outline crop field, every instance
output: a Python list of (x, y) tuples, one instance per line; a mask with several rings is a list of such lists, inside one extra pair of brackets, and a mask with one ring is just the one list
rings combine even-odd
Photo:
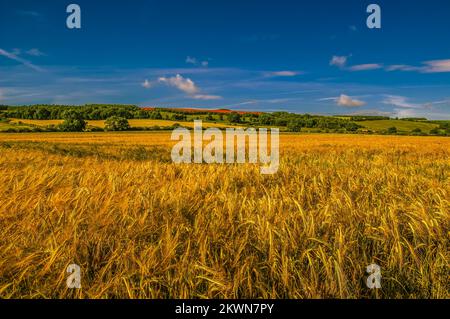
[[(170, 132), (42, 133), (0, 134), (0, 298), (450, 298), (449, 266), (450, 210), (450, 139), (443, 137), (425, 137), (313, 134), (281, 134), (280, 139), (280, 168), (275, 175), (260, 175), (258, 164), (173, 164), (170, 157), (171, 145)], [(366, 287), (366, 267), (373, 263), (381, 266), (382, 288), (371, 290)], [(81, 266), (82, 288), (73, 290), (66, 287), (67, 266), (73, 262)]]

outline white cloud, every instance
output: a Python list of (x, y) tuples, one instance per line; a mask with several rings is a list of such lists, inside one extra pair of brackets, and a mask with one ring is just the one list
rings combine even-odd
[(192, 98), (200, 100), (218, 100), (222, 99), (222, 97), (217, 95), (212, 95), (196, 94), (198, 95), (193, 95)]
[(191, 64), (197, 66), (199, 65), (203, 67), (207, 67), (209, 66), (209, 62), (208, 60), (200, 61), (197, 58), (193, 57), (187, 56), (185, 62), (189, 64)]
[(277, 71), (268, 73), (268, 76), (286, 77), (291, 77), (295, 76), (299, 74), (299, 72), (292, 71), (288, 71), (286, 70), (284, 71)]
[(388, 95), (383, 101), (382, 103), (384, 104), (391, 105), (396, 107), (405, 108), (420, 108), (423, 106), (419, 104), (410, 103), (407, 98), (402, 96), (398, 96)]
[(321, 98), (316, 100), (319, 101), (332, 101), (330, 100), (335, 101), (339, 98), (337, 97), (330, 97), (326, 98)]
[(400, 108), (396, 108), (393, 110), (396, 117), (401, 118), (420, 117), (424, 116), (422, 112), (418, 111), (415, 109), (408, 109)]
[(450, 72), (450, 59), (446, 59), (448, 60), (436, 60), (423, 62), (426, 66), (423, 70), (424, 73), (437, 73)]
[(346, 95), (342, 94), (339, 98), (336, 99), (336, 103), (340, 106), (351, 107), (358, 107), (362, 106), (366, 104), (365, 102), (360, 100), (354, 99)]
[(329, 64), (335, 66), (340, 67), (344, 67), (346, 65), (348, 57), (346, 56), (333, 56)]
[(353, 71), (363, 71), (383, 69), (388, 72), (398, 71), (405, 72), (437, 73), (450, 72), (450, 59), (435, 60), (422, 62), (422, 66), (418, 66), (403, 64), (397, 64), (385, 66), (380, 63), (375, 63), (361, 64), (347, 67), (348, 58), (351, 56), (333, 56), (329, 64), (333, 66), (336, 66), (346, 70)]
[(351, 71), (362, 71), (380, 69), (384, 66), (381, 64), (376, 63), (364, 64), (356, 65), (347, 67), (348, 58), (352, 56), (350, 55), (348, 56), (333, 56), (329, 63), (332, 66), (336, 66), (342, 69), (348, 70)]
[(178, 74), (176, 76), (168, 77), (161, 77), (157, 79), (159, 80), (153, 81), (149, 81), (147, 78), (141, 85), (147, 89), (152, 88), (156, 84), (163, 84), (169, 86), (174, 87), (183, 92), (187, 94), (189, 98), (200, 100), (217, 100), (222, 99), (222, 96), (217, 95), (213, 95), (203, 94), (196, 84), (189, 78), (184, 78), (182, 75)]
[(145, 79), (145, 81), (141, 84), (144, 88), (148, 89), (152, 87), (154, 85), (149, 81), (147, 80), (149, 79)]
[(33, 48), (25, 52), (29, 55), (32, 56), (40, 57), (38, 56), (45, 56), (46, 54), (41, 51), (40, 50), (36, 48)]
[(368, 109), (366, 110), (361, 110), (349, 113), (346, 114), (349, 115), (353, 115), (358, 116), (356, 115), (365, 116), (387, 116), (389, 117), (393, 115), (393, 112), (377, 110), (378, 109)]
[(370, 64), (363, 64), (351, 66), (349, 69), (351, 71), (363, 71), (381, 69), (383, 66), (381, 64), (377, 64), (374, 63)]
[(412, 71), (419, 71), (423, 68), (414, 66), (406, 65), (391, 65), (387, 67), (386, 66), (386, 71), (392, 72), (390, 71), (407, 71), (405, 72)]
[(247, 105), (251, 105), (256, 104), (259, 102), (255, 100), (249, 100), (251, 101), (247, 101), (236, 103), (223, 105), (217, 106), (218, 109), (222, 108), (233, 107)]
[(196, 65), (197, 63), (197, 59), (193, 57), (187, 56), (185, 61), (186, 63)]
[(394, 115), (400, 118), (411, 117), (419, 117), (447, 119), (448, 117), (448, 112), (444, 111), (446, 105), (450, 105), (450, 100), (445, 100), (435, 101), (424, 103), (413, 103), (409, 102), (409, 99), (403, 96), (396, 96), (388, 95), (382, 103), (393, 106)]
[(0, 49), (0, 56), (3, 56), (15, 61), (16, 61), (36, 71), (43, 71), (43, 69), (37, 66), (26, 60), (21, 58), (14, 54), (6, 51), (2, 49)]
[(391, 65), (386, 68), (387, 71), (404, 71), (406, 72), (411, 71), (415, 71), (423, 73), (439, 73), (450, 72), (450, 59), (446, 59), (442, 60), (435, 60), (422, 62), (423, 66), (400, 65)]
[(158, 82), (166, 84), (170, 86), (176, 87), (178, 89), (188, 94), (193, 95), (191, 94), (196, 94), (199, 90), (198, 88), (192, 80), (188, 78), (185, 78), (179, 74), (178, 74), (174, 77), (169, 77), (171, 78), (163, 77), (158, 78)]

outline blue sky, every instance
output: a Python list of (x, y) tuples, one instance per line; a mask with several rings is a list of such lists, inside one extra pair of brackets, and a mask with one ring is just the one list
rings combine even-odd
[[(221, 108), (325, 114), (375, 114), (404, 117), (423, 116), (434, 119), (450, 119), (450, 2), (446, 0), (408, 1), (401, 0), (379, 1), (346, 0), (286, 1), (243, 0), (187, 1), (107, 1), (100, 0), (46, 1), (2, 0), (0, 4), (0, 104), (38, 104), (131, 103), (143, 106)], [(81, 30), (71, 30), (66, 27), (66, 8), (72, 2), (81, 6)], [(382, 14), (382, 29), (368, 29), (366, 7), (371, 3), (380, 4)]]

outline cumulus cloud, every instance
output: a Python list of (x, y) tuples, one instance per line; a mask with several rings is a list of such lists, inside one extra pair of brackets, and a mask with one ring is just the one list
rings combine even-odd
[(188, 94), (193, 95), (191, 94), (196, 94), (199, 90), (195, 83), (190, 79), (189, 78), (185, 78), (179, 74), (175, 75), (177, 76), (166, 78), (168, 77), (160, 77), (157, 82), (163, 83), (176, 88)]
[(145, 88), (152, 88), (156, 84), (163, 84), (168, 86), (173, 87), (187, 94), (189, 98), (200, 100), (218, 100), (223, 98), (218, 95), (203, 94), (197, 85), (190, 78), (186, 78), (179, 74), (175, 76), (169, 77), (161, 77), (156, 81), (152, 82), (146, 79), (141, 85)]
[(349, 69), (351, 71), (361, 71), (374, 70), (383, 68), (383, 65), (374, 63), (370, 63), (372, 64), (363, 64), (351, 66)]
[(360, 100), (354, 99), (349, 96), (342, 94), (341, 96), (336, 99), (336, 103), (340, 106), (351, 107), (358, 107), (362, 106), (366, 104), (365, 102)]
[(330, 65), (340, 67), (342, 68), (343, 67), (346, 65), (348, 58), (347, 56), (333, 56), (331, 60), (330, 61)]
[(0, 48), (0, 55), (20, 63), (36, 71), (43, 71), (43, 69), (22, 58), (18, 57), (17, 55), (4, 50)]

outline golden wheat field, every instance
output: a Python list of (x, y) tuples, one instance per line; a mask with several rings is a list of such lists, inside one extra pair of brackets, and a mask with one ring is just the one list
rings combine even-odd
[[(170, 133), (137, 132), (133, 133), (58, 133), (0, 134), (0, 298), (450, 298), (449, 270), (450, 200), (450, 139), (435, 137), (408, 137), (348, 135), (280, 135), (280, 168), (276, 175), (261, 175), (256, 164), (172, 164)], [(373, 262), (381, 267), (382, 289), (372, 290), (366, 287), (366, 267)], [(73, 262), (81, 266), (82, 288), (73, 290), (66, 287), (67, 266)]]

